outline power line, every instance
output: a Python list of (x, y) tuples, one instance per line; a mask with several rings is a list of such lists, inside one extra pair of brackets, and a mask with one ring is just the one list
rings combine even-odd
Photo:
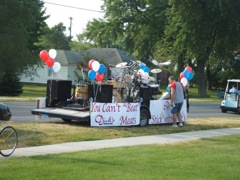
[(44, 1), (45, 4), (50, 4), (54, 5), (59, 6), (70, 8), (83, 10), (88, 11), (96, 12), (101, 13), (105, 13), (103, 11), (99, 11), (90, 9), (83, 8), (71, 6), (61, 4), (46, 2)]

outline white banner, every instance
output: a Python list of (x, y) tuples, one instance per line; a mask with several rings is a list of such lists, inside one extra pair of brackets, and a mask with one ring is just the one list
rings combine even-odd
[(102, 103), (93, 102), (90, 106), (90, 116), (91, 126), (126, 126), (139, 125), (140, 121), (140, 103)]
[[(149, 120), (149, 124), (157, 124), (172, 123), (173, 121), (173, 116), (171, 112), (170, 100), (151, 100), (150, 103), (150, 107), (151, 119)], [(186, 101), (184, 101), (181, 111), (182, 116), (182, 120), (183, 122), (187, 121), (187, 116)]]

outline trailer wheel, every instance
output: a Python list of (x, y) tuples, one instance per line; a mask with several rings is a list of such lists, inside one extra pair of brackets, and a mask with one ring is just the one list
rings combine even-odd
[(71, 119), (62, 118), (63, 121), (66, 122), (71, 122), (73, 120)]
[(149, 117), (149, 113), (147, 109), (141, 109), (140, 112), (140, 126), (142, 127), (147, 125), (148, 123)]

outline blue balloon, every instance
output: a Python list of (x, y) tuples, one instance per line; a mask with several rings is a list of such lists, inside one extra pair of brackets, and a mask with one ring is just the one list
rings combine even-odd
[(53, 72), (54, 72), (53, 67), (49, 68), (50, 71)]
[(104, 64), (100, 64), (100, 67), (98, 71), (99, 74), (104, 74), (106, 70), (106, 68)]
[(88, 76), (90, 80), (94, 80), (96, 76), (96, 72), (93, 70), (89, 70), (88, 72)]
[(184, 76), (188, 81), (190, 76), (190, 71), (186, 70), (184, 70), (183, 73)]
[(140, 64), (139, 67), (140, 69), (144, 69), (146, 66), (142, 64)]
[(149, 67), (146, 66), (143, 68), (144, 72), (149, 73), (150, 71)]
[(193, 79), (194, 75), (191, 71), (187, 80), (189, 81)]

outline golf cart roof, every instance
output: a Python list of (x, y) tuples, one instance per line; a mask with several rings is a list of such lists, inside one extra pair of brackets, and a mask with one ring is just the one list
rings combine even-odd
[(240, 83), (240, 79), (231, 79), (226, 81), (230, 82), (235, 82)]

